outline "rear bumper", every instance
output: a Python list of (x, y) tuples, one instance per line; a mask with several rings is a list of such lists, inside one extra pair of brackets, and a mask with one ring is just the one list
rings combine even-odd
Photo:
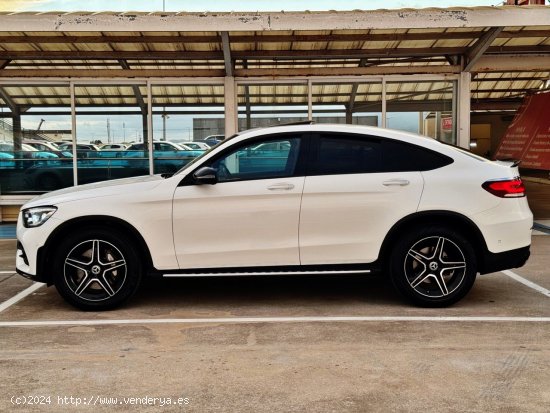
[(524, 266), (530, 255), (530, 244), (528, 246), (508, 251), (497, 253), (486, 252), (479, 267), (480, 274), (483, 274), (495, 272), (513, 268), (518, 268)]

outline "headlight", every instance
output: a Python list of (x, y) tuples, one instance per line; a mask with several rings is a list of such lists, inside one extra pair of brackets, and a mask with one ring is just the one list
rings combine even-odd
[(55, 212), (58, 208), (51, 206), (45, 207), (36, 207), (23, 210), (23, 225), (27, 228), (38, 227), (45, 223)]

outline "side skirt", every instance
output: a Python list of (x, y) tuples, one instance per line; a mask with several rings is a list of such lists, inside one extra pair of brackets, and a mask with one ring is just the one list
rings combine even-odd
[(350, 274), (367, 274), (372, 272), (369, 270), (358, 270), (354, 271), (307, 271), (265, 272), (222, 272), (200, 273), (189, 273), (177, 274), (171, 273), (162, 275), (166, 278), (179, 277), (209, 277), (232, 276), (284, 276), (291, 275), (289, 276), (300, 275), (327, 275)]
[(332, 275), (371, 274), (377, 272), (377, 268), (372, 264), (346, 264), (344, 265), (327, 265), (275, 267), (254, 267), (232, 268), (205, 268), (191, 269), (169, 270), (158, 270), (158, 274), (166, 278), (179, 277), (216, 277), (239, 276), (285, 276), (308, 275)]

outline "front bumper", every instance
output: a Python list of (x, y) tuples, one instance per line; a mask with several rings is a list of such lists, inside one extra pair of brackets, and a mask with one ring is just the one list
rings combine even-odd
[(52, 217), (41, 226), (33, 228), (27, 228), (22, 225), (21, 212), (17, 224), (17, 241), (16, 264), (16, 271), (27, 278), (41, 282), (45, 282), (42, 278), (41, 273), (44, 269), (40, 266), (41, 260), (41, 253), (48, 238), (58, 224), (58, 220)]
[[(47, 282), (36, 270), (35, 274), (31, 273), (31, 268), (30, 263), (25, 250), (22, 243), (18, 239), (17, 243), (16, 260), (16, 272), (26, 278), (39, 282)], [(40, 249), (38, 255), (38, 257), (40, 253)]]

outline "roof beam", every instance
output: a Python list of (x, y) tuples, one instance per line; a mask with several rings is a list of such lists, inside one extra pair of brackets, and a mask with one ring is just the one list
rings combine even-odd
[[(439, 56), (449, 54), (457, 54), (465, 52), (467, 48), (450, 48), (429, 48), (353, 49), (303, 50), (257, 50), (233, 51), (231, 55), (233, 59), (266, 59), (275, 58), (298, 59), (354, 58), (411, 56)], [(21, 59), (28, 60), (32, 59), (49, 60), (55, 59), (70, 60), (108, 59), (112, 60), (123, 59), (134, 59), (153, 60), (157, 59), (176, 60), (194, 60), (224, 60), (224, 53), (219, 51), (98, 51), (14, 51), (0, 51), (0, 59)]]
[(510, 73), (506, 73), (501, 77), (476, 77), (476, 79), (472, 81), (472, 83), (495, 82), (506, 82), (529, 81), (539, 81), (543, 82), (549, 79), (547, 76), (534, 76), (539, 74), (535, 72), (532, 77), (530, 76), (526, 76), (510, 77)]
[(445, 55), (445, 58), (447, 62), (451, 65), (458, 65), (460, 62), (460, 57), (457, 55)]
[[(234, 59), (245, 59), (249, 60), (268, 59), (282, 59), (297, 60), (320, 59), (355, 58), (420, 57), (453, 55), (466, 53), (470, 53), (470, 61), (476, 61), (482, 54), (463, 47), (431, 47), (422, 48), (343, 49), (313, 50), (258, 50), (232, 51), (230, 56)], [(115, 60), (122, 59), (126, 60), (131, 59), (153, 60), (157, 59), (170, 60), (217, 60), (224, 61), (223, 51), (110, 51), (13, 51), (0, 51), (0, 59), (20, 59), (29, 60), (33, 59), (46, 60), (89, 60), (100, 59)], [(493, 47), (483, 48), (482, 52), (501, 54), (514, 53), (521, 54), (550, 53), (550, 45), (540, 45), (536, 46), (525, 46)]]
[(234, 63), (231, 54), (231, 50), (230, 45), (229, 36), (228, 32), (224, 31), (225, 32), (221, 32), (222, 47), (225, 67), (226, 76), (233, 77)]
[(7, 93), (3, 87), (0, 87), (0, 97), (10, 109), (13, 114), (18, 113), (20, 112), (19, 107), (14, 101), (11, 96)]
[[(147, 114), (147, 106), (139, 88), (140, 87), (136, 85), (132, 85), (132, 89), (133, 91), (138, 104), (142, 112), (142, 114)], [(118, 59), (120, 64), (124, 70), (131, 70), (130, 66), (129, 65), (126, 60), (122, 59)]]
[(169, 51), (149, 51), (145, 50), (137, 51), (114, 51), (110, 50), (102, 51), (37, 51), (0, 51), (0, 59), (20, 59), (29, 60), (33, 59), (44, 60), (60, 59), (61, 60), (77, 60), (104, 59), (117, 61), (121, 59), (125, 60), (132, 59), (142, 59), (146, 60), (167, 59), (191, 60), (194, 59), (217, 59), (222, 60), (223, 56), (222, 52), (212, 51), (203, 52)]
[[(518, 108), (523, 100), (520, 96), (519, 98), (480, 99), (472, 100), (471, 106), (473, 110), (514, 110)], [(187, 114), (191, 113), (198, 114), (223, 114), (223, 103), (218, 104), (220, 110), (201, 110), (196, 108), (212, 107), (211, 103), (205, 104), (172, 104), (166, 105), (167, 109), (172, 107), (179, 108), (185, 107), (196, 109), (191, 112), (177, 109), (170, 109), (162, 110), (158, 107), (153, 110), (153, 114)], [(420, 106), (426, 109), (430, 106), (440, 107), (443, 105), (448, 105), (449, 100), (412, 100), (410, 101), (393, 101), (389, 102), (389, 109), (397, 111), (398, 107), (404, 111), (418, 111)], [(102, 113), (97, 111), (89, 111), (85, 108), (95, 108), (99, 107), (108, 108), (133, 107), (127, 103), (123, 105), (79, 105), (76, 113), (82, 115), (86, 114), (91, 115), (98, 115)], [(288, 106), (288, 103), (271, 103), (254, 103), (254, 107), (267, 107), (267, 109), (255, 109), (252, 113), (273, 113), (273, 107), (282, 106)], [(43, 110), (33, 110), (33, 115), (41, 116), (46, 115), (70, 115), (70, 111), (55, 111), (47, 110), (48, 107), (43, 105), (35, 105), (34, 108), (46, 108)], [(381, 110), (381, 101), (361, 105), (362, 108), (371, 110), (377, 107)], [(109, 110), (108, 114), (141, 114), (141, 111), (113, 111)], [(303, 113), (302, 109), (292, 110), (287, 109), (281, 109), (280, 113)], [(316, 102), (315, 104), (321, 106), (334, 106), (335, 102)], [(0, 113), (0, 119), (12, 117), (12, 113)], [(240, 110), (238, 114), (245, 114), (245, 110)], [(342, 109), (332, 109), (332, 111), (337, 111), (342, 112)]]
[[(270, 43), (293, 42), (315, 42), (338, 41), (346, 42), (361, 41), (405, 41), (443, 39), (476, 39), (484, 32), (478, 31), (470, 31), (468, 32), (453, 32), (435, 33), (431, 32), (421, 33), (375, 34), (352, 34), (312, 35), (308, 34), (294, 35), (235, 35), (230, 37), (231, 43), (252, 43), (261, 42)], [(39, 43), (56, 44), (71, 43), (75, 44), (130, 43), (220, 43), (220, 36), (196, 35), (190, 36), (174, 35), (145, 35), (139, 37), (133, 36), (116, 35), (102, 36), (96, 35), (76, 36), (42, 35), (20, 36), (0, 36), (0, 44), (20, 44)], [(517, 37), (550, 37), (550, 31), (523, 31), (517, 32)], [(500, 37), (512, 37), (505, 34)], [(533, 32), (538, 32), (538, 36)], [(510, 34), (512, 32), (504, 32)]]
[(277, 78), (289, 76), (343, 76), (366, 75), (401, 74), (445, 74), (460, 73), (460, 66), (416, 66), (412, 67), (406, 66), (402, 66), (382, 67), (375, 66), (371, 67), (335, 67), (321, 68), (317, 67), (305, 68), (281, 68), (259, 69), (235, 69), (235, 76), (240, 77), (244, 77), (265, 76), (273, 78)]
[(520, 106), (523, 101), (523, 98), (509, 99), (490, 99), (472, 100), (471, 105), (471, 110), (517, 110)]
[(473, 66), (489, 48), (490, 46), (502, 31), (505, 27), (492, 27), (487, 31), (477, 40), (475, 44), (466, 51), (465, 56), (465, 65), (464, 72), (470, 72)]
[(526, 72), (533, 71), (548, 72), (550, 67), (550, 54), (528, 55), (524, 55), (502, 54), (504, 55), (483, 56), (474, 64), (471, 70), (475, 72)]
[[(29, 70), (8, 70), (0, 71), (0, 78), (24, 78), (28, 77), (61, 78), (138, 78), (153, 77), (157, 78), (164, 77), (225, 77), (225, 70), (211, 69), (135, 69), (129, 70), (119, 69), (115, 70), (105, 69), (88, 70), (72, 69), (31, 69)], [(412, 67), (400, 66), (393, 67), (335, 67), (323, 68), (317, 67), (289, 69), (236, 69), (234, 75), (243, 77), (266, 76), (273, 78), (278, 78), (288, 76), (319, 76), (362, 75), (403, 74), (447, 74), (460, 73), (460, 66), (416, 66)]]
[(10, 64), (11, 60), (7, 59), (5, 60), (0, 60), (0, 70), (2, 70), (7, 66)]
[[(52, 67), (60, 69), (67, 68), (87, 68), (91, 66), (97, 67), (114, 68), (118, 68), (119, 64), (114, 62), (104, 61), (95, 61), (91, 63), (83, 61), (63, 61), (51, 60), (46, 62), (42, 61), (38, 63), (17, 61), (12, 65), (16, 68), (34, 68), (38, 66), (45, 67)], [(369, 65), (375, 65), (410, 62), (423, 62), (428, 61), (432, 63), (437, 62), (446, 62), (445, 58), (431, 57), (415, 57), (417, 58), (383, 59), (375, 59), (369, 60)], [(175, 60), (165, 64), (174, 68), (191, 67), (202, 63), (191, 61), (179, 61)], [(329, 65), (352, 65), (358, 63), (358, 59), (353, 59), (357, 62), (347, 59), (331, 59)], [(327, 66), (326, 60), (311, 60), (301, 64)], [(151, 61), (140, 60), (138, 64), (143, 67), (146, 66), (159, 66), (158, 62), (153, 60)], [(262, 61), (254, 61), (252, 66), (273, 66), (273, 61), (264, 60)], [(209, 62), (210, 68), (224, 68), (224, 62), (216, 62)], [(277, 59), (276, 64), (283, 65), (295, 62), (292, 60), (286, 61), (282, 59)], [(246, 68), (244, 63), (240, 63), (242, 68)]]
[[(472, 88), (471, 93), (523, 93), (540, 91), (540, 88), (504, 88), (502, 87), (497, 89), (493, 88)], [(70, 95), (57, 94), (22, 94), (14, 95), (10, 95), (12, 99), (28, 99), (32, 98), (41, 99), (70, 99)], [(81, 95), (76, 94), (76, 98), (99, 99), (132, 99), (134, 95), (121, 94), (111, 95), (100, 94), (92, 95), (89, 94)], [(312, 98), (342, 98), (342, 100), (337, 100), (338, 103), (347, 103), (350, 93), (339, 92), (341, 93), (316, 93), (312, 94)], [(282, 93), (275, 96), (278, 98), (302, 98), (307, 100), (307, 93)], [(250, 86), (245, 83), (245, 102), (247, 95), (249, 99), (265, 98), (270, 96), (261, 93), (247, 94), (246, 89)], [(178, 99), (184, 97), (180, 94), (162, 94), (157, 97), (161, 99)], [(381, 92), (364, 92), (356, 94), (356, 97), (381, 96)], [(185, 94), (185, 99), (198, 99), (205, 96), (202, 94)], [(430, 90), (416, 93), (427, 95), (441, 93), (441, 90)], [(403, 91), (386, 91), (386, 96), (397, 95), (403, 95)], [(208, 96), (223, 101), (225, 95), (221, 94), (208, 95)], [(41, 106), (57, 106), (57, 104), (41, 104)], [(500, 81), (507, 82), (507, 78)], [(541, 83), (547, 79), (540, 79)], [(370, 83), (361, 83), (365, 85)], [(448, 87), (443, 90), (448, 90)]]
[(233, 12), (201, 13), (136, 13), (10, 13), (0, 14), (0, 26), (4, 32), (166, 32), (200, 32), (208, 28), (214, 28), (218, 31), (280, 31), (300, 29), (317, 31), (326, 30), (347, 30), (396, 29), (417, 29), (470, 28), (490, 27), (496, 22), (503, 26), (514, 27), (531, 26), (547, 26), (550, 19), (550, 7), (484, 7), (482, 8), (440, 8), (385, 10), (367, 10), (312, 12)]
[(49, 78), (53, 77), (60, 78), (100, 78), (111, 77), (115, 78), (158, 77), (223, 77), (225, 74), (225, 70), (211, 69), (163, 69), (159, 70), (155, 69), (134, 69), (130, 70), (120, 69), (76, 69), (63, 69), (59, 70), (53, 69), (31, 69), (29, 70), (6, 70), (0, 71), (0, 78), (11, 78), (42, 77)]
[[(430, 111), (443, 111), (448, 110), (450, 100), (414, 100), (410, 101), (387, 101), (387, 112), (407, 112)], [(357, 111), (372, 112), (380, 112), (382, 109), (382, 105), (381, 100), (377, 102), (373, 102), (357, 106)]]
[[(477, 39), (485, 33), (479, 30), (472, 31), (450, 32), (387, 33), (389, 34), (365, 33), (310, 34), (287, 35), (275, 34), (262, 34), (236, 35), (230, 36), (231, 43), (275, 43), (298, 42), (328, 42), (332, 41), (345, 42), (368, 41), (413, 41), (422, 40)], [(138, 37), (123, 35), (90, 35), (78, 36), (56, 35), (36, 35), (24, 36), (16, 35), (10, 36), (0, 34), (0, 44), (37, 43), (70, 44), (133, 43), (220, 43), (220, 36), (204, 35), (150, 35), (146, 33)], [(541, 38), (550, 37), (550, 30), (542, 29), (537, 30), (503, 31), (499, 34), (498, 38)]]

